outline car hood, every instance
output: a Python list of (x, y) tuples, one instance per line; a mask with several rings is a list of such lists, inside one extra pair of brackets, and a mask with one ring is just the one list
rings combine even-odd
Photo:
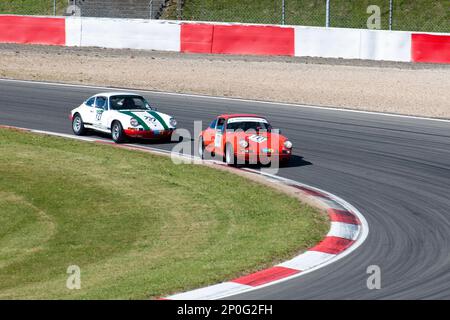
[(283, 146), (285, 141), (287, 141), (286, 137), (280, 134), (272, 132), (236, 132), (232, 135), (236, 138), (238, 144), (240, 140), (245, 140), (249, 142), (250, 147), (269, 148), (275, 148)]
[(134, 117), (138, 122), (141, 127), (146, 130), (162, 130), (175, 129), (175, 127), (170, 124), (170, 119), (173, 117), (164, 113), (155, 111), (133, 110), (121, 110), (116, 112), (122, 117), (128, 117), (128, 121), (129, 120)]

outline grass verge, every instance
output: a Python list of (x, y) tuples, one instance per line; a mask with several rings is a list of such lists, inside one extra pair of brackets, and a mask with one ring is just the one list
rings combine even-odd
[[(326, 216), (288, 196), (234, 174), (196, 165), (174, 165), (169, 158), (141, 152), (0, 128), (0, 299), (116, 299), (144, 299), (186, 290), (225, 280), (269, 266), (313, 245), (323, 238), (329, 227)], [(67, 269), (71, 264), (81, 267), (81, 290), (66, 289)]]
[(55, 3), (51, 0), (1, 0), (0, 5), (0, 14), (9, 14), (32, 15), (53, 15), (54, 11), (54, 4), (56, 4), (56, 15), (63, 15), (68, 4), (68, 0), (56, 0)]
[[(282, 0), (251, 0), (247, 1), (237, 0), (185, 0), (181, 11), (175, 9), (177, 0), (173, 0), (164, 14), (163, 18), (176, 19), (210, 21), (242, 22), (251, 23), (282, 24)], [(395, 0), (393, 4), (393, 30), (429, 31), (440, 32), (450, 32), (450, 21), (449, 0), (412, 1), (408, 0)], [(380, 7), (382, 29), (389, 29), (389, 0), (364, 0), (354, 1), (332, 0), (330, 4), (330, 26), (335, 27), (358, 28), (367, 29), (367, 20), (372, 13), (366, 13), (369, 5), (376, 5)], [(325, 26), (326, 16), (326, 0), (285, 0), (285, 23), (293, 25), (320, 26)]]
[[(280, 24), (282, 23), (282, 0), (184, 0), (182, 8), (178, 10), (177, 4), (179, 0), (169, 0), (161, 18), (168, 19), (176, 19), (210, 21)], [(432, 0), (426, 1), (394, 0), (393, 5), (393, 30), (425, 31), (430, 32), (450, 32), (450, 0)], [(371, 5), (378, 5), (381, 10), (381, 29), (389, 29), (389, 0), (363, 0), (355, 1), (333, 0), (330, 3), (330, 23), (332, 27), (367, 28), (367, 20), (372, 13), (367, 13), (367, 8)], [(285, 0), (285, 23), (293, 25), (325, 26), (326, 0)], [(0, 5), (0, 14), (49, 15), (53, 15), (53, 0), (1, 0)], [(63, 15), (68, 4), (67, 0), (56, 0), (56, 15)], [(147, 4), (146, 0), (140, 1)]]

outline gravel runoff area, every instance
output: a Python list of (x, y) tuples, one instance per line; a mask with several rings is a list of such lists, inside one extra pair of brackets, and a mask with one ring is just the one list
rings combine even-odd
[(77, 48), (0, 44), (0, 77), (31, 80), (39, 80), (164, 91), (222, 96), (281, 102), (340, 107), (353, 109), (443, 118), (450, 118), (450, 65), (417, 64), (334, 59), (211, 55), (186, 54), (123, 49)]

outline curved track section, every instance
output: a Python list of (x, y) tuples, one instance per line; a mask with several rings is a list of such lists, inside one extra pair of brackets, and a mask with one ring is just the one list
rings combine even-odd
[[(370, 233), (363, 245), (354, 252), (337, 262), (304, 276), (234, 297), (242, 299), (314, 299), (441, 298), (450, 298), (450, 122), (437, 121), (372, 114), (215, 98), (211, 98), (147, 92), (141, 92), (163, 112), (174, 114), (179, 122), (179, 127), (193, 130), (193, 120), (204, 120), (204, 127), (216, 114), (234, 112), (257, 113), (267, 116), (275, 127), (279, 127), (294, 143), (295, 155), (291, 164), (280, 171), (279, 175), (323, 189), (349, 201), (363, 213), (370, 227)], [(0, 124), (69, 133), (68, 111), (88, 96), (106, 89), (9, 81), (0, 81)], [(369, 290), (365, 284), (369, 275), (365, 272), (370, 265), (378, 265), (381, 269), (381, 290)], [(172, 144), (154, 145), (154, 147), (172, 149)]]

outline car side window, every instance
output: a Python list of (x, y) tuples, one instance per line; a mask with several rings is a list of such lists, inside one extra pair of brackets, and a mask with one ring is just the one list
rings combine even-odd
[(106, 110), (106, 103), (107, 99), (104, 97), (97, 97), (95, 103), (95, 107), (97, 108)]
[(219, 131), (223, 132), (224, 130), (225, 119), (223, 118), (219, 118), (217, 122), (216, 129), (218, 131)]
[(95, 97), (91, 97), (93, 98), (88, 99), (85, 103), (88, 107), (93, 107), (95, 99)]
[(214, 129), (215, 129), (217, 121), (217, 119), (214, 119), (209, 126), (209, 128)]

